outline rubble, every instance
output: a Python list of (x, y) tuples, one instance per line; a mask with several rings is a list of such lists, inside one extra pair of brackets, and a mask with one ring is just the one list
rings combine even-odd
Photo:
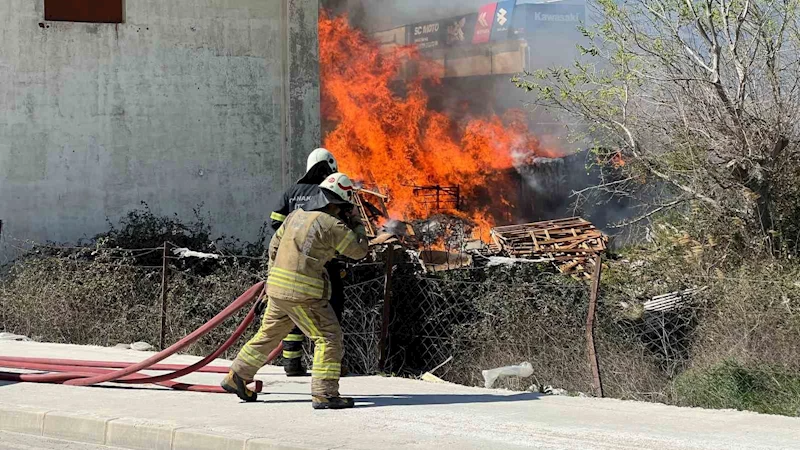
[[(607, 249), (608, 237), (587, 220), (578, 217), (491, 228), (491, 243), (472, 237), (476, 224), (462, 217), (441, 212), (409, 223), (388, 218), (386, 204), (390, 198), (378, 191), (360, 188), (355, 197), (355, 202), (367, 230), (371, 245), (375, 246), (398, 243), (409, 249), (417, 249), (414, 260), (426, 271), (445, 271), (471, 266), (478, 261), (478, 265), (496, 266), (522, 263), (554, 263), (559, 272), (576, 277), (590, 278), (593, 268), (593, 256)], [(436, 201), (441, 202), (443, 193), (457, 195), (456, 191), (451, 192), (440, 186), (417, 186), (416, 196), (427, 196), (429, 191), (434, 192)]]
[(454, 357), (450, 355), (445, 361), (429, 371), (423, 374), (420, 378), (421, 380), (434, 383), (445, 384), (453, 384), (444, 380), (433, 374), (436, 371), (447, 364), (453, 361)]
[[(569, 391), (565, 389), (561, 388), (556, 388), (552, 386), (548, 385), (540, 386), (535, 384), (530, 386), (528, 390), (530, 392), (546, 395), (563, 396), (569, 396), (571, 395)], [(589, 397), (584, 393), (578, 392), (573, 396), (582, 397)]]
[(428, 371), (419, 378), (423, 381), (431, 382), (432, 383), (446, 384), (450, 383), (446, 381), (429, 372)]
[(470, 255), (463, 253), (451, 252), (436, 250), (424, 250), (419, 253), (420, 260), (427, 271), (442, 271), (458, 269), (459, 268), (472, 266), (473, 261)]
[(486, 265), (486, 267), (508, 266), (520, 263), (539, 263), (546, 262), (549, 260), (534, 260), (521, 258), (517, 258), (496, 256), (490, 256)]

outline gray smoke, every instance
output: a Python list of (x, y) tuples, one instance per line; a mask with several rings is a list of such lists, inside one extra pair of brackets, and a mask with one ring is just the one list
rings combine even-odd
[(486, 0), (442, 0), (438, 1), (422, 0), (322, 0), (321, 6), (336, 14), (347, 13), (352, 24), (370, 32), (386, 30), (421, 21), (440, 19), (475, 12), (483, 5), (490, 2)]
[(392, 234), (396, 236), (408, 236), (408, 231), (407, 227), (405, 223), (395, 219), (390, 219), (381, 227), (381, 231), (385, 233)]

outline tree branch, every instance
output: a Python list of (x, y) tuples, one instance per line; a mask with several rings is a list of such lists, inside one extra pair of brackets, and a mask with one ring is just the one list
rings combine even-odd
[(681, 198), (664, 205), (662, 205), (649, 212), (648, 213), (634, 219), (609, 226), (609, 228), (613, 229), (617, 229), (627, 227), (647, 219), (660, 212), (666, 209), (672, 208), (688, 200), (688, 198)]
[(633, 180), (633, 177), (629, 177), (622, 180), (600, 184), (600, 185), (591, 186), (577, 191), (573, 190), (568, 198), (570, 198), (581, 195), (586, 192), (593, 190), (603, 189), (608, 187), (625, 183), (629, 181)]

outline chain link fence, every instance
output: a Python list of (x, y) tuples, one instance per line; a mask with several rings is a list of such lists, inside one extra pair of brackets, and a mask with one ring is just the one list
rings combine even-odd
[(579, 390), (589, 390), (591, 379), (586, 352), (584, 329), (588, 291), (585, 285), (556, 275), (544, 274), (501, 281), (487, 271), (465, 270), (448, 272), (438, 275), (418, 275), (403, 269), (393, 281), (393, 316), (390, 335), (390, 362), (394, 371), (418, 374), (431, 370), (450, 359), (435, 374), (451, 382), (472, 385), (483, 385), (482, 370), (529, 361), (534, 367), (534, 380), (509, 379), (501, 382), (500, 386), (524, 391), (534, 383), (539, 385), (554, 384)]
[[(520, 390), (550, 386), (574, 393), (592, 393), (592, 376), (588, 359), (585, 328), (590, 286), (530, 264), (426, 273), (417, 265), (402, 263), (395, 265), (388, 290), (390, 307), (386, 316), (386, 266), (381, 262), (352, 266), (345, 280), (345, 309), (342, 326), (345, 336), (345, 362), (353, 374), (373, 374), (381, 372), (418, 376), (441, 365), (434, 373), (448, 381), (471, 385), (483, 385), (482, 370), (528, 361), (535, 371), (530, 379), (509, 378), (497, 386)], [(697, 280), (695, 288), (657, 299), (633, 303), (618, 294), (610, 280), (601, 289), (595, 325), (595, 341), (605, 396), (713, 408), (733, 408), (800, 416), (800, 285), (792, 279), (782, 281), (716, 278)], [(87, 259), (86, 249), (25, 259), (7, 269), (0, 286), (0, 321), (4, 330), (47, 341), (110, 346), (137, 341), (159, 343), (163, 267), (132, 264), (130, 254), (120, 250)], [(217, 261), (179, 261), (170, 256), (167, 261), (165, 342), (173, 342), (209, 320), (248, 287), (264, 277), (263, 262), (258, 258), (224, 257)], [(187, 349), (193, 354), (207, 354), (227, 338), (244, 315), (244, 311)], [(252, 333), (248, 332), (224, 357), (230, 358)], [(164, 250), (156, 248), (135, 250), (137, 256)], [(389, 340), (381, 346), (384, 326)], [(381, 368), (381, 352), (387, 357)]]
[[(753, 285), (752, 280), (724, 280), (699, 289), (690, 289), (637, 304), (628, 304), (613, 293), (601, 291), (595, 324), (595, 342), (605, 396), (691, 406), (743, 409), (785, 415), (800, 415), (800, 304), (800, 285), (786, 284)], [(424, 275), (418, 268), (400, 265), (396, 268), (391, 287), (391, 315), (387, 318), (389, 335), (386, 371), (417, 376), (446, 363), (434, 373), (448, 381), (471, 385), (483, 385), (482, 370), (530, 361), (535, 373), (531, 379), (510, 378), (497, 385), (516, 390), (545, 390), (546, 385), (574, 394), (593, 393), (585, 330), (589, 290), (588, 284), (550, 273), (527, 273), (512, 269), (469, 269)], [(383, 291), (376, 289), (369, 292), (348, 293), (348, 311), (358, 310), (367, 295), (370, 313), (377, 320), (380, 314)]]
[(383, 313), (385, 277), (378, 277), (368, 280), (345, 285), (345, 309), (342, 319), (342, 326), (344, 337), (345, 356), (343, 362), (353, 374), (374, 374), (380, 372), (380, 338), (383, 321)]
[(800, 415), (800, 323), (800, 288), (793, 283), (770, 282), (741, 279), (705, 279), (703, 289), (673, 293), (668, 300), (645, 301), (642, 305), (627, 305), (606, 297), (599, 312), (598, 345), (601, 366), (605, 373), (604, 382), (610, 395), (621, 398), (663, 402), (687, 406), (744, 409), (773, 414)]

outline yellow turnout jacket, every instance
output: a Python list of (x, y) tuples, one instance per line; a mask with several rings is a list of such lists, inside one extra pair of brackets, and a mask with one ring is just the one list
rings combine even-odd
[(272, 238), (269, 249), (269, 276), (267, 282), (267, 296), (289, 300), (330, 299), (330, 284), (325, 266), (337, 253), (355, 260), (363, 259), (367, 254), (370, 245), (364, 228), (361, 224), (353, 231), (343, 222), (330, 214), (316, 211), (308, 212), (301, 210), (294, 210), (286, 219)]

